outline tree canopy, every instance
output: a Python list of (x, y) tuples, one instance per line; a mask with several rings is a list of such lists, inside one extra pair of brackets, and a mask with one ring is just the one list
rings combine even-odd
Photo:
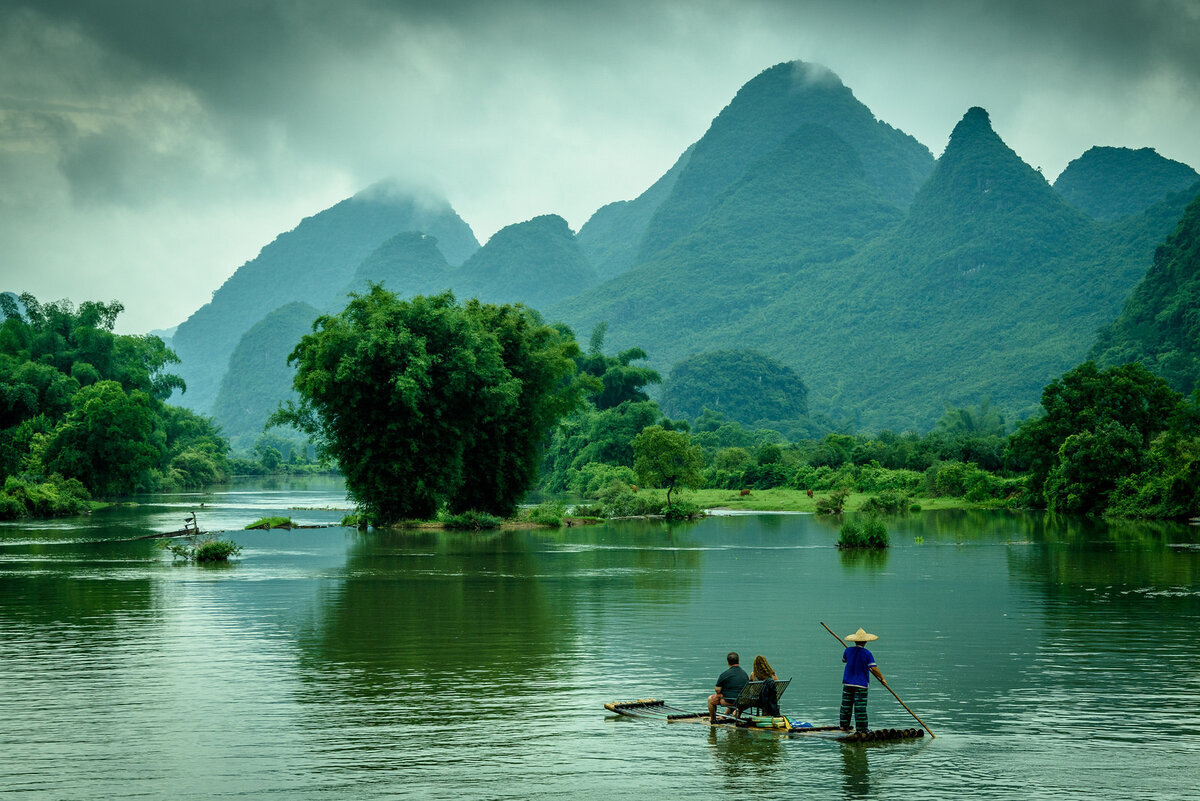
[(183, 382), (166, 368), (179, 360), (158, 336), (126, 336), (113, 333), (114, 322), (124, 307), (118, 302), (83, 302), (77, 308), (67, 299), (45, 304), (29, 293), (18, 298), (3, 293), (0, 298), (0, 477), (6, 482), (0, 512), (6, 516), (79, 511), (78, 503), (42, 505), (31, 501), (37, 495), (80, 492), (108, 496), (160, 489), (201, 486), (228, 477), (227, 444), (210, 420), (163, 403), (175, 389), (183, 389)]
[(472, 301), (460, 306), (451, 293), (402, 300), (376, 284), (352, 299), (341, 313), (319, 317), (288, 358), (298, 366), (294, 385), (301, 400), (287, 405), (272, 419), (294, 425), (314, 437), (320, 450), (338, 461), (352, 497), (376, 524), (433, 517), (444, 504), (454, 511), (472, 510), (508, 516), (534, 479), (540, 446), (557, 420), (580, 402), (581, 386), (573, 380), (578, 349), (574, 339), (542, 323), (535, 313), (523, 306), (495, 306)]

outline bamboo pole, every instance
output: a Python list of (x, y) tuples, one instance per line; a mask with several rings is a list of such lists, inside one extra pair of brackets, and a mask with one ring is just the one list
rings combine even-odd
[[(896, 692), (883, 680), (882, 684), (896, 699), (907, 712), (927, 731), (932, 739), (937, 737), (922, 720), (907, 706)], [(844, 640), (836, 635), (827, 625), (819, 621), (821, 626), (827, 630), (838, 642), (844, 646)]]

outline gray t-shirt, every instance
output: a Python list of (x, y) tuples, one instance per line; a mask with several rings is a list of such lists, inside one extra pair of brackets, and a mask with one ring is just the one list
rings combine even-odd
[(749, 682), (749, 676), (738, 664), (730, 667), (720, 675), (715, 686), (721, 689), (723, 699), (731, 702), (736, 700)]

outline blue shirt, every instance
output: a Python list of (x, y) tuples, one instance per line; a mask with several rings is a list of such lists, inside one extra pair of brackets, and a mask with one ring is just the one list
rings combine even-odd
[(843, 684), (858, 687), (867, 687), (869, 682), (869, 668), (876, 666), (873, 656), (869, 650), (861, 646), (853, 646), (846, 648), (842, 659), (846, 664), (843, 677)]

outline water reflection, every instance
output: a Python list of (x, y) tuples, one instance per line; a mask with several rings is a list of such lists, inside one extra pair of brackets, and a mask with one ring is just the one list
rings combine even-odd
[(745, 781), (773, 775), (784, 758), (784, 742), (780, 736), (770, 732), (741, 729), (732, 730), (709, 727), (708, 742), (719, 772), (727, 781), (730, 792), (736, 796), (745, 791)]
[(843, 791), (846, 798), (865, 798), (871, 796), (870, 769), (868, 758), (868, 749), (861, 744), (841, 744), (841, 751), (843, 778)]

